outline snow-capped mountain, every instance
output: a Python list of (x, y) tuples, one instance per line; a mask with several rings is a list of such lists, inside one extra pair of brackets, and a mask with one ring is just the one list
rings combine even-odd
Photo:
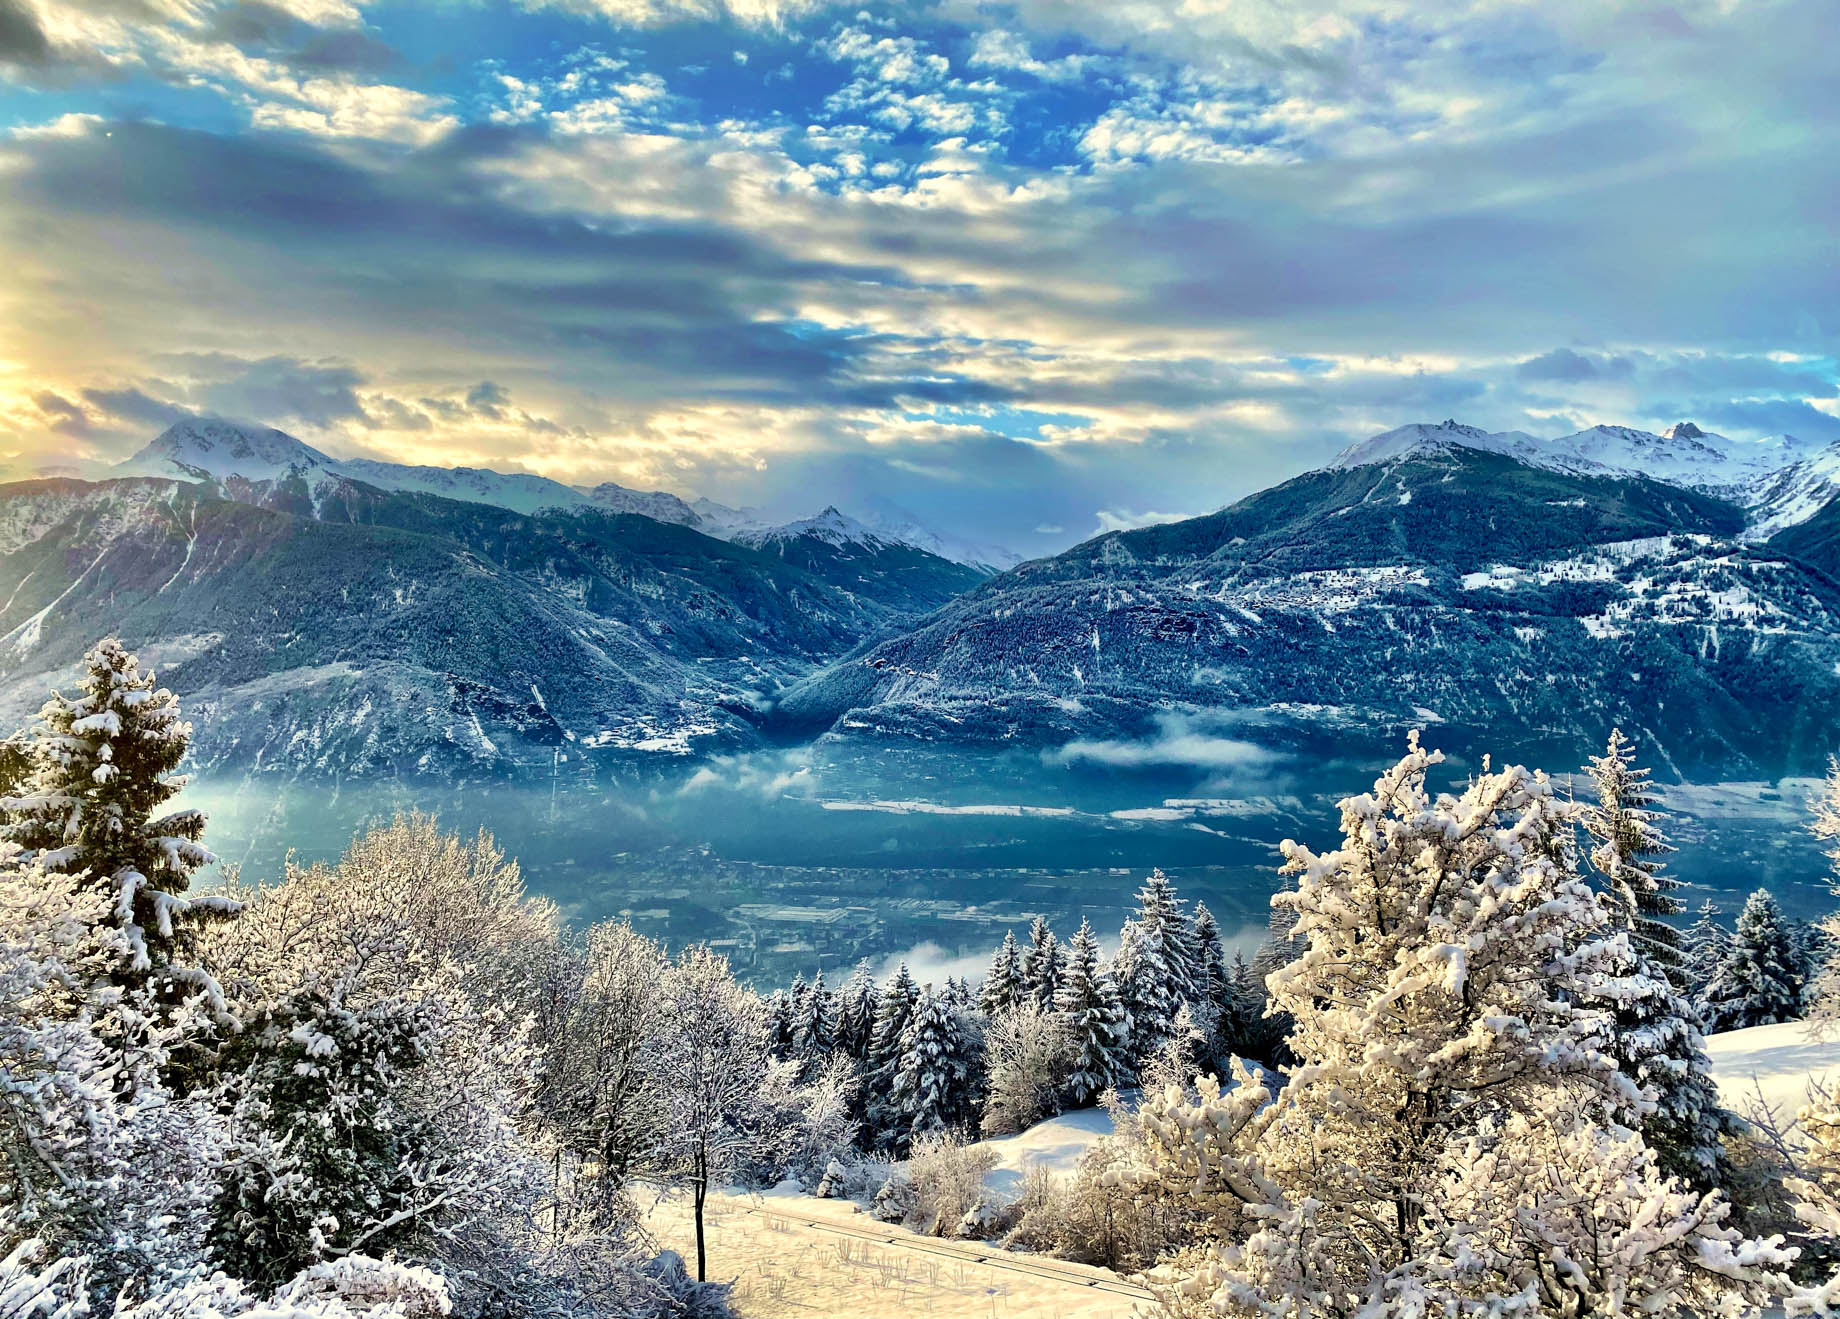
[(817, 516), (763, 529), (741, 531), (730, 537), (737, 542), (758, 548), (764, 545), (809, 538), (837, 547), (856, 545), (875, 548), (904, 543), (893, 538), (880, 535), (858, 520), (842, 513), (834, 506), (827, 506)]
[(220, 481), (233, 477), (253, 482), (337, 472), (340, 463), (294, 437), (276, 429), (246, 426), (214, 418), (195, 418), (175, 423), (132, 457), (115, 467), (114, 475), (171, 477), (175, 479)]
[(1683, 420), (1658, 434), (1627, 426), (1602, 424), (1555, 438), (1540, 438), (1521, 431), (1490, 432), (1452, 420), (1437, 424), (1413, 423), (1348, 446), (1329, 463), (1330, 469), (1345, 469), (1443, 453), (1462, 448), (1504, 455), (1531, 466), (1576, 475), (1643, 477), (1727, 497), (1747, 507), (1761, 503), (1763, 488), (1786, 469), (1810, 457), (1814, 447), (1787, 435), (1742, 442), (1707, 431)]
[(1752, 539), (1765, 540), (1786, 528), (1805, 523), (1840, 497), (1840, 441), (1805, 456), (1754, 484), (1748, 493), (1752, 523), (1747, 533)]
[(597, 507), (608, 511), (646, 516), (656, 521), (695, 528), (709, 534), (700, 517), (679, 496), (661, 491), (636, 491), (612, 482), (604, 482), (581, 492)]
[(936, 608), (979, 584), (990, 572), (963, 564), (903, 541), (885, 536), (829, 505), (816, 516), (775, 527), (738, 532), (733, 539), (737, 544), (783, 559), (844, 590), (869, 592), (878, 600), (898, 604), (918, 614)]
[(1384, 747), (1407, 727), (1435, 722), (1487, 733), (1491, 745), (1556, 747), (1553, 758), (1581, 757), (1616, 724), (1643, 738), (1670, 772), (1740, 777), (1809, 772), (1833, 749), (1840, 706), (1840, 533), (1840, 503), (1762, 546), (1745, 539), (1746, 510), (1697, 488), (1602, 468), (1584, 472), (1547, 441), (1522, 458), (1527, 439), (1448, 425), (1405, 427), (1355, 447), (1336, 465), (1300, 476), (1205, 517), (1106, 535), (1000, 575), (896, 637), (872, 642), (786, 693), (777, 709), (789, 727), (844, 737), (955, 744), (1116, 746), (1121, 765), (1188, 753), (1159, 743), (1168, 721), (1215, 721), (1234, 739), (1282, 750), (1333, 735), (1338, 745)]

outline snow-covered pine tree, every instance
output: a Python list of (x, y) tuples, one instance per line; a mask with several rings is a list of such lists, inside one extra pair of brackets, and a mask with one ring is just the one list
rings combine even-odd
[(899, 1115), (890, 1097), (893, 1078), (900, 1065), (903, 1037), (922, 992), (903, 961), (887, 982), (877, 1007), (862, 1091), (865, 1110), (864, 1133), (871, 1142), (886, 1146), (896, 1139), (900, 1122)]
[(1707, 988), (1704, 996), (1708, 1030), (1727, 1031), (1797, 1019), (1801, 1014), (1802, 989), (1798, 955), (1778, 905), (1769, 891), (1759, 888), (1749, 896), (1738, 918), (1728, 953)]
[(995, 955), (979, 993), (979, 1008), (988, 1016), (993, 1016), (1014, 1006), (1026, 992), (1027, 986), (1023, 975), (1021, 954), (1013, 930), (1006, 930), (1004, 938)]
[(1159, 868), (1154, 870), (1138, 893), (1139, 911), (1122, 930), (1120, 949), (1114, 964), (1121, 999), (1129, 1016), (1131, 1053), (1134, 1064), (1141, 1066), (1167, 1038), (1179, 1009), (1198, 998), (1198, 960), (1189, 923), (1173, 885)]
[(860, 1064), (867, 1062), (875, 1027), (877, 998), (877, 988), (870, 962), (866, 958), (857, 964), (850, 979), (838, 993), (835, 1041), (838, 1050)]
[(783, 1060), (793, 1057), (794, 1038), (793, 999), (786, 991), (776, 989), (764, 998), (763, 1006), (768, 1025), (768, 1046), (774, 1057)]
[(1045, 919), (1038, 916), (1031, 925), (1029, 946), (1022, 955), (1022, 975), (1030, 997), (1043, 1011), (1052, 1011), (1064, 968), (1064, 955)]
[(1147, 945), (1159, 951), (1161, 960), (1166, 967), (1172, 996), (1182, 1002), (1193, 1003), (1197, 998), (1201, 981), (1201, 967), (1192, 924), (1174, 885), (1158, 867), (1153, 871), (1138, 892), (1139, 910), (1137, 917)]
[(893, 1109), (898, 1116), (897, 1147), (907, 1149), (915, 1137), (967, 1127), (971, 1121), (972, 1041), (963, 1017), (929, 986), (920, 994), (901, 1037), (900, 1053), (889, 1091)]
[(1210, 1033), (1224, 1005), (1227, 975), (1225, 955), (1219, 925), (1204, 902), (1196, 902), (1192, 925), (1192, 938), (1196, 962), (1198, 1024)]
[(1696, 911), (1696, 918), (1683, 935), (1683, 976), (1697, 1004), (1729, 951), (1730, 933), (1719, 918), (1720, 908), (1708, 897)]
[(1649, 769), (1636, 766), (1633, 744), (1617, 729), (1612, 730), (1604, 753), (1590, 760), (1585, 771), (1595, 788), (1596, 800), (1580, 811), (1581, 824), (1592, 841), (1588, 859), (1603, 881), (1606, 901), (1622, 929), (1629, 931), (1632, 944), (1648, 966), (1681, 989), (1683, 954), (1680, 932), (1665, 918), (1680, 914), (1684, 905), (1670, 894), (1680, 883), (1664, 873), (1661, 859), (1674, 851), (1662, 827), (1660, 811), (1655, 810)]
[(793, 1023), (792, 1051), (812, 1070), (823, 1067), (835, 1047), (837, 1031), (837, 1011), (834, 997), (825, 985), (821, 968), (803, 996), (798, 1016)]
[[(1342, 801), (1344, 846), (1322, 855), (1287, 840), (1283, 849), (1299, 887), (1277, 899), (1297, 911), (1301, 955), (1269, 978), (1275, 1003), (1296, 1018), (1292, 1041), (1301, 1065), (1283, 1090), (1244, 1125), (1234, 1150), (1257, 1155), (1246, 1182), (1257, 1231), (1195, 1272), (1180, 1314), (1298, 1315), (1297, 1297), (1310, 1297), (1309, 1314), (1597, 1314), (1639, 1295), (1671, 1314), (1709, 1300), (1761, 1301), (1791, 1256), (1768, 1243), (1741, 1241), (1720, 1223), (1728, 1208), (1717, 1195), (1660, 1197), (1659, 1180), (1642, 1172), (1649, 1154), (1613, 1117), (1636, 1098), (1633, 1086), (1601, 1052), (1604, 1015), (1579, 1003), (1582, 989), (1611, 993), (1617, 940), (1606, 938), (1603, 906), (1567, 864), (1567, 812), (1544, 777), (1516, 766), (1475, 776), (1459, 795), (1430, 795), (1425, 776), (1442, 757), (1422, 750), (1413, 735), (1406, 756), (1367, 792)], [(1606, 1142), (1628, 1142), (1596, 1204), (1553, 1196), (1550, 1166), (1580, 1162)], [(1470, 1175), (1484, 1153), (1499, 1161), (1484, 1184)], [(1482, 1214), (1476, 1199), (1497, 1197)]]
[(1091, 923), (1084, 920), (1069, 945), (1067, 965), (1056, 1006), (1067, 1017), (1073, 1040), (1073, 1068), (1068, 1085), (1068, 1101), (1075, 1107), (1091, 1106), (1109, 1089), (1119, 1086), (1129, 1074), (1123, 1008), (1110, 974), (1103, 963)]
[(177, 699), (140, 669), (136, 658), (114, 639), (105, 639), (85, 655), (82, 678), (75, 696), (53, 695), (42, 708), (29, 740), (30, 771), (17, 794), (0, 800), (1, 833), (50, 870), (83, 875), (109, 895), (111, 921), (122, 933), (125, 952), (113, 978), (131, 988), (157, 982), (156, 991), (169, 1002), (193, 998), (215, 1015), (222, 1015), (222, 995), (210, 977), (184, 963), (202, 923), (236, 913), (239, 904), (222, 896), (185, 897), (195, 870), (217, 860), (200, 842), (206, 820), (196, 809), (157, 814), (185, 785), (176, 772), (188, 746), (192, 727), (181, 718)]
[(1680, 913), (1682, 905), (1669, 894), (1679, 883), (1663, 873), (1659, 858), (1672, 852), (1649, 788), (1649, 770), (1636, 766), (1633, 745), (1614, 729), (1604, 754), (1591, 760), (1585, 770), (1596, 789), (1596, 800), (1579, 808), (1580, 823), (1593, 843), (1588, 858), (1600, 882), (1611, 929), (1623, 932), (1627, 946), (1615, 968), (1624, 986), (1618, 998), (1592, 1004), (1608, 1011), (1613, 1025), (1608, 1050), (1624, 1072), (1650, 1093), (1654, 1107), (1639, 1123), (1662, 1174), (1681, 1177), (1703, 1191), (1725, 1181), (1722, 1138), (1733, 1122), (1721, 1105), (1704, 1046), (1698, 1008), (1684, 990), (1684, 959), (1679, 932), (1664, 918)]

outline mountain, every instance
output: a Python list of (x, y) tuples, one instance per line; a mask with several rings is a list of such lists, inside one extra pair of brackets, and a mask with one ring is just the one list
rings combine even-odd
[(1549, 440), (1518, 431), (1492, 433), (1448, 419), (1439, 425), (1411, 424), (1349, 446), (1330, 463), (1331, 468), (1349, 468), (1395, 461), (1408, 456), (1427, 456), (1460, 448), (1503, 455), (1527, 465), (1579, 476), (1643, 477), (1726, 497), (1749, 507), (1762, 497), (1760, 489), (1785, 469), (1810, 457), (1814, 447), (1787, 435), (1759, 441), (1738, 441), (1703, 430), (1691, 422), (1680, 422), (1659, 434), (1619, 425), (1599, 425)]
[(186, 477), (30, 481), (0, 488), (0, 718), (20, 726), (104, 628), (140, 650), (187, 699), (197, 766), (332, 776), (410, 774), (457, 778), (589, 767), (619, 756), (722, 751), (759, 743), (758, 714), (772, 692), (871, 635), (884, 634), (939, 601), (900, 577), (885, 583), (867, 574), (839, 587), (793, 561), (638, 515), (581, 506), (532, 513), (362, 482), (279, 432), (234, 435), (201, 428), (147, 454), (148, 465), (171, 461)]
[(1524, 440), (1447, 425), (1402, 428), (1350, 449), (1336, 462), (1202, 518), (1105, 535), (995, 577), (895, 638), (872, 642), (786, 692), (775, 713), (786, 727), (850, 738), (1108, 747), (1119, 763), (1153, 763), (1158, 755), (1217, 754), (1206, 745), (1164, 745), (1173, 723), (1229, 729), (1231, 738), (1291, 746), (1393, 738), (1406, 727), (1436, 722), (1487, 732), (1491, 744), (1581, 758), (1615, 723), (1645, 740), (1668, 771), (1736, 778), (1816, 768), (1831, 748), (1840, 702), (1840, 588), (1830, 570), (1779, 545), (1746, 542), (1746, 510), (1729, 499), (1634, 474), (1565, 471), (1542, 450), (1537, 464), (1514, 455)]
[(881, 534), (829, 506), (816, 517), (771, 528), (739, 532), (734, 542), (782, 559), (832, 585), (854, 593), (865, 593), (918, 614), (932, 610), (978, 585), (991, 574)]

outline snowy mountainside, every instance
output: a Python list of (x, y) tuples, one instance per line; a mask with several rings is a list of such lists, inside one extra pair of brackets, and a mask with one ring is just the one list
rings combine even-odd
[(1431, 445), (1394, 448), (1386, 459), (1309, 473), (1206, 517), (1109, 535), (998, 576), (898, 637), (864, 647), (789, 691), (778, 709), (789, 723), (842, 737), (1052, 745), (1078, 738), (1150, 739), (1171, 714), (1375, 734), (1436, 720), (1486, 730), (1497, 746), (1535, 743), (1580, 757), (1616, 722), (1654, 744), (1657, 761), (1680, 773), (1774, 772), (1823, 762), (1840, 709), (1840, 587), (1813, 564), (1743, 541), (1744, 513), (1727, 500), (1639, 477), (1569, 474), (1435, 436)]
[(1436, 455), (1460, 448), (1503, 455), (1525, 464), (1573, 475), (1643, 477), (1729, 498), (1747, 507), (1760, 501), (1773, 478), (1814, 455), (1815, 446), (1786, 435), (1758, 441), (1742, 441), (1705, 431), (1690, 422), (1680, 422), (1659, 434), (1621, 425), (1599, 425), (1556, 438), (1539, 438), (1520, 431), (1490, 432), (1452, 420), (1433, 425), (1420, 422), (1403, 426), (1347, 447), (1330, 462), (1330, 469), (1343, 469)]
[(740, 532), (734, 537), (735, 543), (778, 557), (844, 590), (868, 592), (919, 614), (938, 607), (979, 584), (989, 573), (881, 534), (830, 506), (815, 517), (771, 528)]
[[(341, 481), (355, 481), (390, 492), (429, 494), (456, 500), (484, 503), (527, 515), (572, 508), (635, 514), (660, 522), (690, 527), (716, 539), (737, 540), (776, 529), (754, 509), (734, 509), (701, 497), (691, 503), (670, 492), (633, 490), (610, 481), (590, 487), (572, 487), (543, 476), (475, 468), (400, 464), (369, 459), (335, 459), (280, 430), (203, 417), (176, 422), (132, 457), (107, 472), (112, 476), (143, 475), (209, 483), (227, 498), (311, 514)], [(966, 545), (933, 532), (897, 509), (894, 522), (879, 516), (873, 534), (988, 573), (1013, 564), (1018, 557), (995, 547)]]
[(688, 753), (754, 745), (763, 694), (912, 614), (867, 589), (844, 590), (783, 559), (639, 516), (582, 508), (536, 515), (324, 476), (311, 510), (227, 498), (206, 482), (135, 478), (98, 482), (53, 479), (0, 487), (0, 716), (20, 725), (103, 630), (163, 658), (163, 680), (186, 693), (198, 766), (324, 775), (411, 774), (493, 776), (635, 752)]

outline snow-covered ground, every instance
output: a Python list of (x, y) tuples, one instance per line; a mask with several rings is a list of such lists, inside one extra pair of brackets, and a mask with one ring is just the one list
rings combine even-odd
[(1725, 1105), (1742, 1115), (1749, 1115), (1760, 1101), (1774, 1112), (1776, 1120), (1786, 1128), (1805, 1099), (1810, 1082), (1840, 1083), (1840, 1035), (1828, 1040), (1816, 1039), (1807, 1023), (1799, 1021), (1752, 1028), (1709, 1036), (1706, 1042), (1713, 1075)]
[[(893, 1319), (897, 1316), (925, 1316), (929, 1319), (1125, 1319), (1150, 1300), (1149, 1293), (1105, 1270), (968, 1242), (926, 1237), (871, 1219), (851, 1203), (800, 1196), (712, 1194), (707, 1213), (710, 1278), (734, 1283), (735, 1308), (747, 1319), (821, 1315), (828, 1319)], [(645, 1222), (661, 1246), (680, 1252), (694, 1270), (694, 1239), (688, 1202), (681, 1197), (651, 1205)]]
[(1076, 1171), (1081, 1157), (1112, 1130), (1110, 1116), (1103, 1109), (1091, 1108), (1065, 1113), (1012, 1136), (994, 1138), (981, 1142), (981, 1147), (991, 1151), (997, 1156), (997, 1165), (984, 1181), (993, 1191), (1012, 1194), (1020, 1189), (1025, 1174), (1031, 1167), (1046, 1167), (1060, 1176), (1070, 1176)]

